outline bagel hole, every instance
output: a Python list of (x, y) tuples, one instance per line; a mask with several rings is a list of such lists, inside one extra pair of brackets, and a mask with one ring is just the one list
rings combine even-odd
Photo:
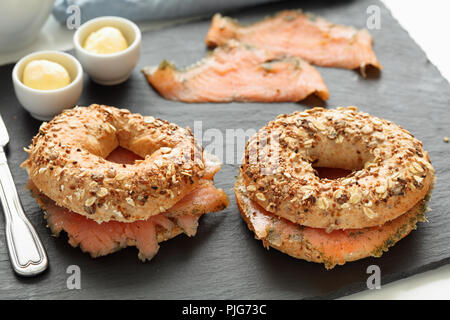
[(364, 169), (365, 162), (371, 159), (371, 158), (367, 156), (367, 153), (361, 152), (359, 148), (353, 146), (344, 152), (338, 149), (336, 150), (328, 151), (334, 156), (330, 157), (318, 157), (313, 154), (314, 159), (311, 163), (312, 167), (315, 171), (315, 174), (321, 179), (325, 179), (334, 180), (347, 177), (357, 171)]
[(327, 179), (334, 180), (345, 177), (349, 176), (355, 170), (351, 170), (339, 168), (321, 167), (317, 167), (313, 166), (314, 169), (317, 176), (321, 179)]
[(121, 164), (135, 164), (136, 159), (137, 160), (143, 160), (143, 158), (133, 152), (129, 150), (119, 146), (110, 153), (106, 159), (108, 161)]

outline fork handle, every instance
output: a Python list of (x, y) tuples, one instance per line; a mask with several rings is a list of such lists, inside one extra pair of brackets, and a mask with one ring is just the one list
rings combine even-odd
[(5, 154), (2, 148), (0, 148), (0, 198), (5, 216), (6, 228), (6, 236), (10, 260), (14, 270), (18, 275), (25, 276), (34, 276), (44, 271), (48, 265), (48, 259), (44, 248), (34, 228), (25, 215), (10, 171), (7, 163)]

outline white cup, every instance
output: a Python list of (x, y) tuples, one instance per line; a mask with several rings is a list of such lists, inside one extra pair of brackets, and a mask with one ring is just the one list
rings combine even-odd
[[(76, 105), (81, 95), (83, 86), (83, 71), (79, 62), (72, 56), (66, 53), (58, 51), (39, 51), (26, 56), (17, 62), (12, 72), (12, 77), (15, 93), (19, 101), (22, 105), (34, 118), (45, 121), (52, 119), (55, 115), (59, 114), (62, 110), (72, 107)], [(62, 88), (51, 90), (38, 90), (29, 87), (22, 83), (23, 76), (23, 72), (27, 64), (33, 60), (39, 59), (43, 59), (58, 63), (64, 67), (67, 71), (71, 80), (70, 84)]]
[(42, 27), (50, 15), (53, 6), (54, 0), (0, 0), (0, 52), (12, 52), (29, 45), (36, 39)]
[[(85, 71), (89, 74), (93, 81), (103, 85), (115, 85), (123, 82), (127, 80), (131, 74), (138, 61), (140, 56), (141, 40), (141, 33), (139, 28), (130, 20), (118, 17), (110, 16), (106, 16), (90, 20), (83, 24), (76, 32), (73, 39), (76, 55), (83, 67)], [(84, 49), (83, 45), (87, 37), (92, 33), (105, 26), (115, 27), (121, 31), (128, 43), (128, 47), (124, 50), (119, 52), (108, 54), (98, 54), (90, 52)]]

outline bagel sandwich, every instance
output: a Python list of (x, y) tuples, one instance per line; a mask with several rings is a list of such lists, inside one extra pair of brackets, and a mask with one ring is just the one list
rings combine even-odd
[(21, 165), (29, 174), (28, 187), (45, 214), (48, 226), (56, 237), (63, 231), (67, 233), (69, 243), (74, 247), (78, 246), (93, 257), (103, 256), (128, 246), (136, 246), (139, 252), (138, 257), (143, 261), (152, 259), (158, 251), (160, 243), (183, 233), (189, 236), (196, 235), (199, 218), (205, 214), (225, 209), (229, 204), (229, 199), (223, 190), (215, 188), (213, 180), (215, 174), (220, 170), (221, 164), (215, 157), (206, 153), (195, 140), (191, 131), (163, 120), (131, 113), (127, 110), (96, 104), (86, 107), (78, 107), (65, 111), (47, 123), (43, 123), (29, 147), (24, 150), (30, 155)]
[[(235, 195), (239, 210), (244, 220), (257, 239), (261, 240), (266, 248), (272, 247), (296, 258), (324, 264), (327, 269), (367, 257), (378, 257), (417, 227), (417, 223), (426, 221), (427, 202), (431, 195), (435, 179), (434, 171), (427, 152), (423, 150), (422, 143), (406, 130), (392, 122), (360, 112), (354, 107), (331, 109), (315, 108), (302, 112), (296, 112), (290, 115), (280, 115), (257, 132), (246, 144), (245, 154), (235, 186)], [(321, 167), (343, 169), (350, 174), (334, 178), (320, 176), (317, 169)]]

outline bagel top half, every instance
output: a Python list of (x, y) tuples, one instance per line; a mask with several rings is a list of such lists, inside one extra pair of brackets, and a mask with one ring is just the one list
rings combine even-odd
[[(98, 222), (111, 221), (132, 222), (136, 220), (142, 220), (165, 211), (174, 205), (188, 193), (198, 186), (202, 178), (211, 178), (220, 167), (219, 163), (209, 163), (203, 154), (202, 147), (195, 142), (192, 132), (166, 121), (131, 113), (127, 110), (101, 105), (92, 105), (88, 107), (77, 107), (63, 112), (48, 123), (43, 124), (27, 150), (29, 157), (22, 165), (27, 170), (31, 180), (40, 191), (59, 205)], [(104, 159), (119, 146), (130, 150), (144, 159), (132, 165), (111, 162)]]
[[(392, 122), (357, 111), (355, 107), (331, 109), (316, 108), (301, 112), (296, 112), (290, 115), (280, 115), (261, 129), (247, 142), (244, 159), (240, 171), (249, 197), (269, 212), (301, 225), (331, 230), (340, 229), (357, 229), (380, 225), (396, 218), (409, 210), (424, 197), (432, 186), (434, 181), (434, 171), (427, 152), (423, 150), (422, 143), (406, 130)], [(353, 171), (349, 176), (336, 179), (321, 179), (316, 175), (314, 167), (342, 168)]]

